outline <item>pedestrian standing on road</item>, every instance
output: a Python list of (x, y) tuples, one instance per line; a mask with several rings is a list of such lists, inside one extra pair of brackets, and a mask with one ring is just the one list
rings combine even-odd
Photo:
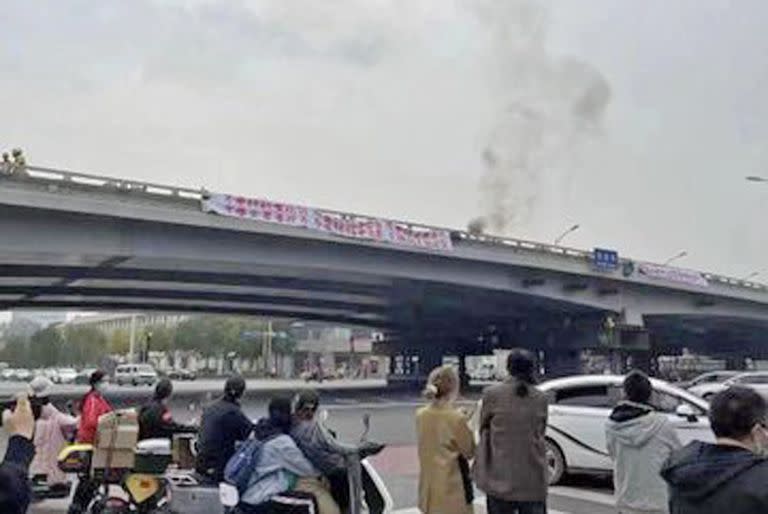
[(430, 403), (418, 411), (416, 417), (418, 453), (420, 466), (419, 489), (419, 508), (423, 514), (469, 514), (473, 513), (472, 500), (472, 488), (467, 461), (472, 458), (475, 447), (474, 437), (469, 427), (467, 416), (454, 406), (459, 390), (459, 377), (453, 366), (441, 366), (430, 373), (424, 394)]
[(731, 387), (715, 396), (711, 403), (709, 418), (716, 440), (715, 444), (694, 441), (673, 454), (662, 471), (662, 475), (670, 487), (670, 514), (747, 514), (768, 513), (768, 406), (765, 399), (752, 389), (741, 387)]
[(474, 463), (474, 476), (477, 486), (487, 494), (487, 509), (489, 514), (546, 514), (546, 504), (548, 484), (548, 473), (545, 444), (545, 434), (548, 412), (548, 401), (546, 395), (535, 386), (535, 363), (531, 353), (520, 348), (510, 351), (507, 362), (509, 376), (503, 383), (491, 386), (484, 391), (479, 424), (480, 440)]
[(634, 370), (626, 376), (623, 385), (625, 399), (614, 408), (606, 425), (606, 438), (608, 451), (613, 461), (613, 475), (616, 503), (619, 514), (668, 514), (668, 493), (666, 484), (660, 475), (662, 467), (673, 451), (679, 449), (681, 445), (674, 426), (664, 414), (656, 412), (651, 405), (652, 385), (647, 375), (639, 370)]

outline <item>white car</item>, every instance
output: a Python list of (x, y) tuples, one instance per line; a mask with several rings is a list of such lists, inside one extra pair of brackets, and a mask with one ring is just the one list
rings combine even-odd
[(76, 370), (72, 368), (60, 368), (56, 370), (54, 382), (60, 384), (73, 384), (78, 375)]
[(152, 386), (158, 381), (158, 376), (154, 368), (148, 364), (126, 364), (117, 366), (114, 375), (114, 381), (119, 386), (129, 384), (136, 386), (144, 384)]
[[(538, 385), (550, 397), (549, 418), (546, 433), (547, 457), (550, 474), (550, 484), (557, 484), (567, 472), (611, 473), (612, 463), (607, 451), (605, 428), (612, 409), (623, 397), (622, 384), (625, 377), (612, 375), (585, 375), (552, 380)], [(681, 441), (684, 445), (693, 440), (714, 441), (707, 416), (710, 407), (706, 401), (686, 391), (659, 380), (651, 379), (654, 390), (651, 402), (658, 411), (665, 413), (676, 427)], [(480, 408), (477, 408), (473, 426), (478, 427)]]
[(717, 392), (723, 389), (719, 385), (741, 373), (734, 371), (713, 371), (698, 376), (689, 382), (685, 388), (691, 393), (708, 400)]
[(763, 396), (768, 398), (768, 372), (764, 371), (760, 372), (746, 372), (738, 374), (722, 383), (711, 384), (706, 387), (701, 387), (697, 388), (697, 392), (703, 399), (709, 399), (716, 394), (734, 385), (748, 387), (755, 390)]

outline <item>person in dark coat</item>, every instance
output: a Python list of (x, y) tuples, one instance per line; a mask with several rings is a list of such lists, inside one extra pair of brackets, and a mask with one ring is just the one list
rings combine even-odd
[(712, 429), (716, 437), (715, 445), (696, 441), (673, 453), (662, 471), (662, 476), (670, 487), (670, 514), (747, 514), (768, 513), (768, 428), (768, 406), (764, 398), (754, 391), (743, 387), (732, 387), (714, 396), (709, 415)]
[(548, 486), (548, 470), (546, 458), (545, 436), (548, 414), (548, 397), (535, 386), (535, 363), (532, 355), (525, 350), (515, 349), (510, 352), (507, 362), (509, 377), (505, 382), (487, 388), (484, 393), (480, 417), (480, 443), (477, 448), (473, 471), (476, 485), (486, 493), (487, 508), (488, 514), (545, 514)]
[(252, 422), (243, 412), (239, 402), (245, 391), (246, 384), (243, 378), (239, 376), (233, 376), (226, 381), (224, 395), (221, 399), (208, 406), (203, 413), (199, 435), (196, 468), (197, 473), (216, 483), (223, 481), (223, 475), (225, 466), (234, 453), (236, 444), (247, 439), (253, 430), (254, 426)]
[(3, 413), (3, 423), (10, 436), (8, 442), (5, 456), (0, 466), (0, 511), (4, 514), (23, 514), (27, 512), (31, 497), (31, 491), (28, 480), (29, 467), (35, 453), (35, 449), (32, 439), (35, 423), (29, 400), (25, 395), (17, 399), (17, 404), (12, 414), (8, 411)]
[(167, 404), (173, 392), (173, 387), (170, 379), (164, 378), (159, 381), (155, 388), (155, 392), (151, 401), (146, 404), (140, 409), (139, 416), (139, 440), (158, 438), (164, 438), (171, 439), (174, 434), (183, 433), (194, 433), (197, 431), (196, 427), (189, 426), (178, 423), (174, 421), (172, 414)]

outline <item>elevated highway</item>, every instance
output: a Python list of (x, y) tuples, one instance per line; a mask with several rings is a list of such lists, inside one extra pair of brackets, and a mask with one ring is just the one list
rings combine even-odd
[[(201, 208), (204, 191), (29, 166), (25, 176), (0, 176), (0, 308), (60, 308), (128, 310), (198, 311), (292, 317), (383, 328), (409, 347), (453, 339), (463, 352), (488, 344), (498, 344), (499, 332), (506, 341), (574, 341), (574, 330), (593, 340), (609, 318), (611, 326), (650, 328), (678, 342), (731, 338), (734, 344), (755, 344), (768, 333), (768, 287), (711, 273), (680, 272), (622, 257), (615, 268), (604, 272), (594, 268), (592, 252), (513, 239), (481, 236), (451, 229), (452, 248), (438, 250), (343, 237), (305, 228), (210, 214)], [(362, 216), (334, 212), (334, 216)]]

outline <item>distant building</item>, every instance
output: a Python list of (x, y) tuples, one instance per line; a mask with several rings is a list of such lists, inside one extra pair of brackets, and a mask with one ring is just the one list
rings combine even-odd
[(79, 316), (67, 322), (64, 326), (83, 326), (95, 328), (105, 333), (108, 337), (116, 331), (129, 331), (131, 327), (132, 319), (135, 315), (135, 328), (137, 333), (141, 333), (145, 328), (158, 327), (174, 327), (189, 318), (189, 315), (172, 313), (151, 312), (153, 313), (124, 313), (89, 315)]
[(30, 322), (36, 325), (41, 329), (46, 328), (51, 325), (61, 323), (65, 321), (67, 317), (67, 312), (62, 310), (47, 311), (37, 310), (13, 310), (11, 317), (11, 323)]

